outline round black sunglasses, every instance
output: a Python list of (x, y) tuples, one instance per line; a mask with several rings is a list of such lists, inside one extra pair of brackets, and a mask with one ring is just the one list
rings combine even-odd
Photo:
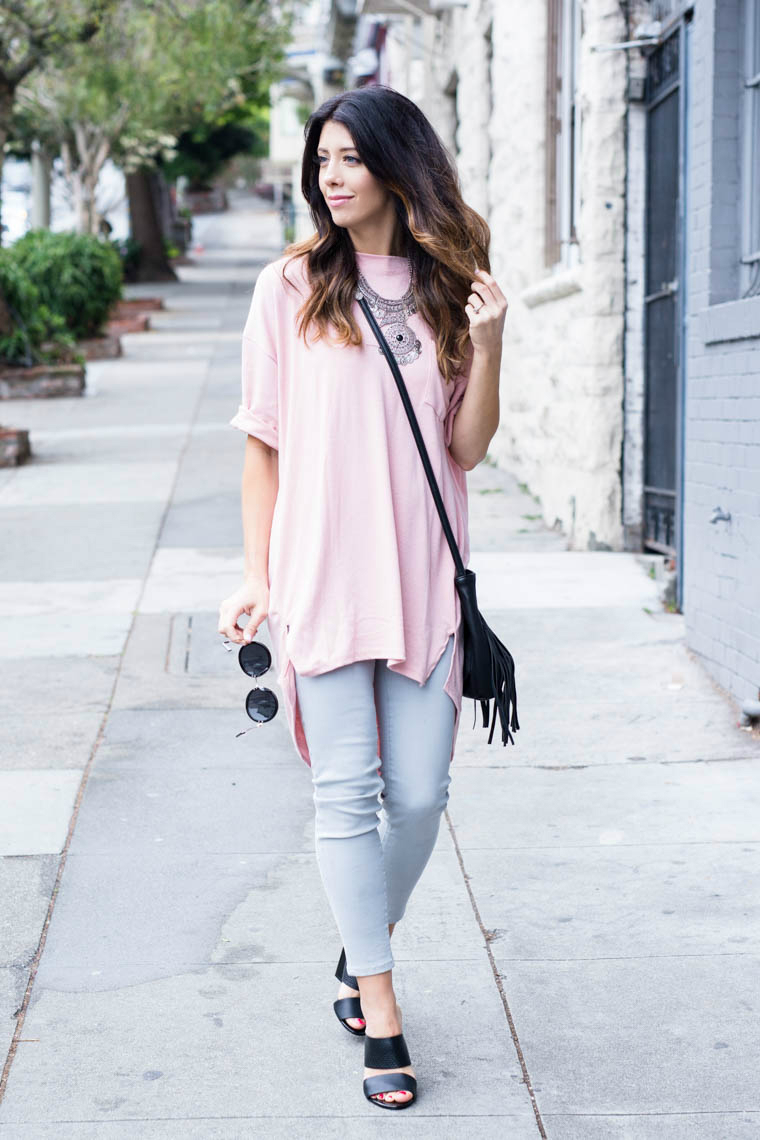
[[(252, 727), (235, 734), (239, 737), (273, 719), (278, 710), (278, 698), (272, 690), (257, 685), (246, 695), (245, 708), (248, 717), (256, 723)], [(243, 672), (250, 677), (257, 678), (263, 675), (271, 667), (272, 659), (270, 651), (265, 644), (253, 641), (241, 646), (238, 653), (238, 661)], [(225, 638), (222, 644), (227, 651), (231, 652), (234, 643)]]

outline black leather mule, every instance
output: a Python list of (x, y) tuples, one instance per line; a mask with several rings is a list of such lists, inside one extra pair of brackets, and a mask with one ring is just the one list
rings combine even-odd
[[(386, 1075), (376, 1075), (364, 1079), (363, 1086), (365, 1096), (372, 1103), (381, 1107), (391, 1109), (400, 1109), (408, 1107), (417, 1100), (417, 1079), (408, 1073), (390, 1072)], [(364, 1061), (366, 1067), (381, 1069), (391, 1069), (410, 1065), (411, 1061), (403, 1033), (383, 1038), (365, 1036)], [(378, 1093), (404, 1091), (411, 1092), (413, 1096), (403, 1101), (388, 1101), (373, 1099)]]
[[(353, 1035), (362, 1036), (366, 1034), (366, 1026), (359, 1028), (355, 1028), (349, 1025), (346, 1019), (363, 1018), (360, 996), (338, 998), (333, 1004), (336, 1015), (343, 1026)], [(335, 973), (336, 978), (351, 988), (359, 990), (357, 978), (347, 973), (345, 949), (342, 948), (341, 953)]]

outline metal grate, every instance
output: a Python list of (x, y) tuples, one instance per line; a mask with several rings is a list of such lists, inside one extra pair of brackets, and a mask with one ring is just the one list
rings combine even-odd
[(679, 402), (679, 293), (678, 264), (680, 245), (680, 189), (679, 185), (680, 117), (680, 33), (679, 29), (649, 56), (646, 87), (648, 107), (646, 223), (645, 363), (646, 367), (644, 466), (644, 547), (675, 557), (677, 541), (677, 430)]

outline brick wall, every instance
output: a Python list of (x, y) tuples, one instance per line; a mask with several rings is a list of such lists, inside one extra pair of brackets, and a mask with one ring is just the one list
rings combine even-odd
[[(737, 698), (756, 697), (760, 686), (760, 297), (741, 300), (739, 292), (739, 131), (741, 0), (700, 0), (695, 9), (690, 70), (688, 219), (687, 340), (685, 412), (684, 531), (684, 605), (688, 642), (720, 684)], [(709, 522), (716, 506), (731, 514), (731, 521)]]

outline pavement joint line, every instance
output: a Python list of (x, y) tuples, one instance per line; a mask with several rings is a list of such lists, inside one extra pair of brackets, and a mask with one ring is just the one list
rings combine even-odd
[[(190, 1115), (138, 1117), (111, 1117), (106, 1120), (99, 1118), (64, 1118), (53, 1120), (27, 1120), (7, 1123), (17, 1127), (25, 1127), (30, 1124), (97, 1124), (103, 1126), (125, 1122), (152, 1123), (226, 1121), (251, 1121), (268, 1120), (272, 1121), (307, 1120), (319, 1121), (354, 1120), (366, 1123), (367, 1114), (341, 1114), (339, 1118), (326, 1112), (322, 1114), (280, 1114), (269, 1113), (257, 1115), (195, 1116)], [(414, 1119), (437, 1120), (457, 1119), (468, 1120), (497, 1120), (518, 1121), (528, 1119), (531, 1115), (527, 1113), (457, 1113), (449, 1111), (445, 1113), (415, 1113)], [(688, 1113), (677, 1113), (673, 1115), (691, 1115)], [(605, 1113), (600, 1115), (608, 1116), (613, 1114)]]
[(472, 909), (483, 939), (486, 952), (500, 998), (503, 1006), (509, 1029), (523, 1075), (522, 1080), (529, 1094), (537, 1126), (542, 1140), (548, 1140), (517, 1031), (504, 987), (502, 978), (497, 968), (490, 942), (492, 933), (485, 928), (471, 885), (450, 813), (447, 807), (444, 812), (448, 828)]
[[(164, 852), (173, 855), (213, 857), (221, 858), (238, 856), (255, 857), (308, 856), (308, 852), (301, 850), (290, 851), (272, 850), (210, 850), (202, 848), (175, 847), (163, 844), (159, 846), (151, 846), (80, 852), (74, 852), (73, 858), (135, 857), (153, 852)], [(760, 844), (759, 838), (747, 840), (706, 840), (700, 841), (598, 844), (561, 844), (549, 846), (473, 847), (461, 847), (462, 852), (486, 852), (491, 853), (501, 851), (523, 852), (544, 851), (555, 853), (567, 850), (586, 850), (607, 851), (622, 848), (628, 849), (697, 846), (726, 846), (745, 843)], [(3, 858), (28, 858), (28, 856), (6, 856)]]
[(700, 764), (733, 763), (756, 759), (754, 753), (732, 757), (683, 759), (679, 760), (630, 760), (564, 765), (553, 765), (537, 763), (509, 764), (468, 764), (461, 761), (457, 766), (458, 770), (521, 770), (564, 771), (597, 770), (621, 767), (638, 768), (653, 766), (676, 765), (686, 766)]
[[(185, 438), (176, 458), (174, 476), (166, 497), (151, 555), (132, 614), (107, 702), (93, 746), (82, 774), (75, 799), (64, 845), (60, 855), (56, 876), (37, 947), (31, 963), (30, 974), (21, 1004), (15, 1014), (17, 1023), (0, 1076), (0, 1106), (3, 1102), (12, 1065), (21, 1042), (24, 1023), (37, 973), (45, 945), (48, 931), (85, 790), (99, 749), (112, 708), (124, 661), (124, 657), (147, 586), (151, 568), (161, 542), (161, 538), (178, 484), (182, 465), (191, 443), (193, 431), (208, 385), (213, 362), (210, 358), (205, 365), (193, 408), (185, 428)], [(232, 291), (228, 286), (227, 295)]]
[[(615, 961), (631, 962), (657, 960), (735, 957), (755, 959), (759, 958), (758, 951), (743, 951), (731, 952), (706, 950), (701, 952), (597, 956), (549, 957), (519, 958), (497, 954), (500, 962), (532, 965), (550, 963), (577, 963)], [(175, 961), (170, 964), (172, 969), (212, 970), (218, 968), (226, 969), (251, 966), (282, 967), (322, 967), (331, 963), (332, 959), (285, 960), (237, 959), (214, 962), (199, 960)], [(459, 964), (471, 964), (480, 960), (480, 955), (452, 958), (428, 958), (416, 953), (408, 957), (394, 951), (394, 959), (408, 963), (424, 963), (428, 966), (441, 966)], [(57, 963), (55, 970), (78, 971), (82, 973), (115, 969), (109, 961), (92, 960), (85, 965), (78, 963)], [(166, 960), (153, 961), (133, 960), (119, 964), (117, 968), (157, 968), (167, 966)], [(492, 928), (488, 942), (498, 942), (498, 928)], [(0, 969), (15, 970), (23, 967), (13, 964)]]
[[(729, 764), (756, 760), (756, 756), (749, 754), (735, 757), (687, 759), (678, 761), (657, 760), (633, 762), (629, 761), (592, 763), (579, 765), (547, 765), (535, 763), (513, 764), (469, 764), (462, 762), (456, 764), (457, 771), (577, 771), (585, 770), (594, 771), (622, 767), (626, 767), (639, 769), (650, 766), (680, 765), (686, 767), (700, 764)], [(151, 706), (143, 708), (118, 708), (118, 712), (145, 712), (152, 713), (179, 712), (187, 710), (186, 704), (169, 706), (163, 705), (158, 709)], [(276, 763), (258, 763), (253, 771), (281, 770), (285, 765)], [(237, 706), (202, 706), (204, 711), (225, 712), (237, 712)], [(239, 765), (233, 762), (213, 765), (214, 770), (239, 769)], [(213, 766), (203, 765), (198, 770), (206, 770)], [(121, 766), (126, 770), (131, 767), (128, 763)], [(188, 763), (187, 768), (196, 768), (192, 763)], [(215, 679), (225, 679), (215, 675)]]
[[(331, 961), (325, 958), (320, 961), (273, 962), (254, 959), (236, 959), (232, 961), (217, 962), (199, 961), (173, 961), (170, 965), (165, 961), (131, 961), (120, 963), (117, 968), (106, 962), (91, 961), (85, 965), (60, 963), (55, 966), (55, 971), (77, 972), (84, 975), (96, 971), (99, 976), (108, 976), (106, 971), (117, 969), (166, 969), (172, 971), (172, 976), (176, 976), (178, 970), (209, 973), (214, 970), (271, 966), (291, 969), (295, 967), (313, 967), (321, 972)], [(423, 958), (415, 954), (412, 958), (395, 953), (395, 959), (408, 965), (419, 963), (429, 967), (455, 965), (461, 964), (470, 966), (479, 961), (480, 957), (448, 959)], [(5, 966), (0, 969), (15, 970), (19, 966)], [(125, 988), (141, 983), (129, 983)]]
[(732, 957), (758, 958), (758, 951), (743, 951), (731, 952), (706, 950), (701, 952), (622, 955), (564, 957), (554, 958), (515, 958), (498, 955), (500, 961), (505, 962), (526, 963), (530, 964), (552, 962), (562, 963), (614, 961), (642, 961), (668, 959), (695, 958), (700, 959), (709, 958)]
[[(47, 429), (34, 429), (36, 439), (43, 441), (70, 440), (89, 438), (102, 439), (108, 437), (123, 438), (127, 437), (177, 435), (187, 432), (187, 425), (180, 422), (171, 422), (163, 424), (137, 424), (114, 427)], [(226, 431), (230, 424), (226, 421), (210, 421), (194, 425), (193, 429), (197, 434)]]
[(605, 843), (577, 844), (565, 843), (550, 845), (520, 846), (512, 845), (484, 847), (463, 847), (462, 851), (483, 851), (487, 852), (502, 851), (547, 851), (554, 852), (564, 850), (608, 850), (620, 848), (664, 847), (715, 846), (742, 844), (755, 844), (760, 842), (760, 836), (753, 838), (747, 838), (732, 840), (711, 840), (654, 841), (648, 842), (643, 841), (628, 843)]
[(720, 1116), (739, 1116), (749, 1114), (756, 1114), (760, 1113), (760, 1108), (755, 1109), (722, 1109), (710, 1110), (688, 1109), (669, 1111), (646, 1111), (626, 1113), (614, 1111), (605, 1111), (594, 1113), (560, 1112), (546, 1113), (547, 1117), (566, 1118), (564, 1117), (595, 1119), (600, 1117), (607, 1118), (634, 1119), (641, 1117), (663, 1117)]

